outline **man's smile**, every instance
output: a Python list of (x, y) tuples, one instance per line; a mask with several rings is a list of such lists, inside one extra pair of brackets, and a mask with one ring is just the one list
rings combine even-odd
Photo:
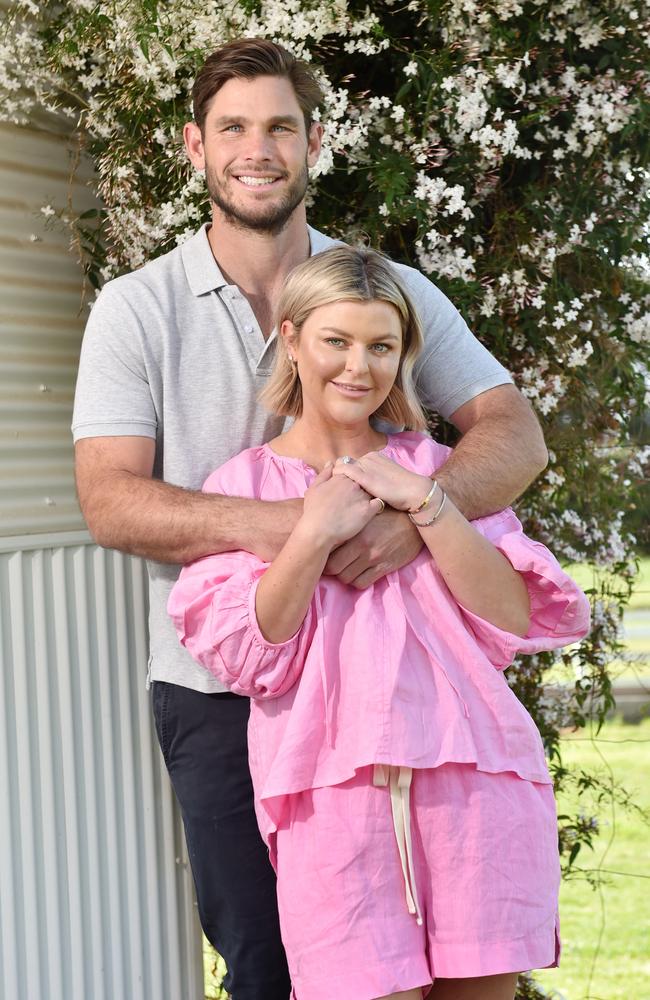
[(234, 176), (236, 180), (248, 187), (267, 187), (275, 184), (282, 179), (280, 176), (263, 176), (251, 174), (235, 174)]

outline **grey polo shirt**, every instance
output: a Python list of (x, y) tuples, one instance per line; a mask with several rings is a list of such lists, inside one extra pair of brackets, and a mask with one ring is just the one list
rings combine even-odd
[[(82, 345), (72, 427), (75, 441), (85, 437), (130, 435), (150, 437), (156, 441), (154, 475), (170, 483), (192, 489), (200, 488), (210, 472), (241, 450), (268, 441), (283, 431), (284, 419), (266, 413), (256, 399), (272, 367), (276, 336), (265, 342), (249, 302), (236, 286), (225, 283), (208, 243), (207, 224), (181, 246), (136, 271), (108, 282), (93, 306)], [(477, 394), (511, 380), (507, 372), (472, 335), (457, 310), (433, 284), (413, 268), (395, 264), (417, 308), (425, 330), (425, 348), (415, 370), (418, 390), (425, 405), (446, 417)], [(149, 561), (150, 597), (150, 677), (207, 692), (220, 691), (224, 688), (190, 657), (179, 643), (166, 611), (167, 598), (180, 568)], [(312, 255), (336, 244), (333, 240), (309, 228)]]

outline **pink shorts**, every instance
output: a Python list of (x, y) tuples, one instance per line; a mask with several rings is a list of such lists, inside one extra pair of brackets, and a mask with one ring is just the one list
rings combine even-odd
[(525, 781), (512, 773), (488, 774), (467, 764), (446, 764), (435, 769), (414, 770), (405, 802), (410, 833), (407, 853), (401, 843), (390, 787), (373, 784), (378, 772), (366, 766), (344, 785), (314, 789), (290, 797), (275, 839), (280, 920), (296, 1000), (367, 1000), (430, 984), (437, 978), (467, 978), (556, 966), (559, 955), (557, 904), (560, 877), (556, 813), (552, 786)]

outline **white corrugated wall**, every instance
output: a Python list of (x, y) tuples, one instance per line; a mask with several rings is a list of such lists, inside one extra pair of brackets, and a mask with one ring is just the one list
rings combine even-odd
[(59, 228), (49, 227), (41, 208), (49, 205), (65, 209), (70, 193), (79, 212), (94, 205), (91, 192), (82, 182), (90, 172), (83, 171), (79, 181), (70, 189), (70, 164), (67, 142), (56, 135), (0, 124), (0, 472), (3, 486), (0, 495), (0, 531), (2, 535), (75, 529), (83, 527), (74, 492), (70, 419), (79, 347), (87, 306), (82, 310), (81, 270), (68, 250), (68, 235)]
[(0, 991), (5, 1000), (196, 1000), (203, 995), (200, 939), (180, 822), (155, 736), (146, 689), (146, 579), (142, 562), (94, 546), (84, 529), (74, 495), (70, 416), (82, 327), (80, 269), (68, 251), (66, 235), (45, 228), (41, 205), (66, 206), (69, 190), (79, 210), (92, 205), (92, 195), (78, 180), (70, 190), (67, 143), (53, 133), (0, 125)]
[(61, 546), (34, 537), (33, 548), (0, 552), (0, 653), (4, 666), (0, 688), (0, 783), (8, 794), (3, 810), (0, 852), (0, 888), (3, 980), (6, 1000), (178, 1000), (202, 996), (192, 900), (181, 835), (158, 748), (152, 738), (150, 712), (140, 668), (147, 656), (143, 623), (146, 606), (146, 575), (141, 562), (85, 543), (83, 536), (76, 542), (68, 536)]

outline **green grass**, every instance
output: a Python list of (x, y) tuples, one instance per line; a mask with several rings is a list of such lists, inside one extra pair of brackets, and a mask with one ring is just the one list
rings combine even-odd
[[(627, 682), (637, 680), (649, 689), (649, 702), (650, 700), (650, 635), (628, 635), (625, 640), (626, 659), (613, 661), (610, 667), (612, 678)], [(638, 575), (635, 581), (635, 587), (628, 607), (636, 612), (647, 611), (648, 621), (650, 625), (650, 559), (647, 558), (641, 561)]]
[[(611, 662), (609, 669), (612, 680), (625, 682), (642, 681), (650, 688), (650, 635), (628, 635), (625, 641), (625, 651), (622, 657)], [(650, 624), (650, 557), (640, 561), (639, 573), (635, 579), (635, 587), (628, 608), (636, 613), (647, 611)], [(598, 572), (586, 564), (573, 564), (566, 567), (567, 571), (576, 582), (584, 589), (598, 588)], [(549, 683), (573, 683), (573, 677), (559, 663), (546, 675)]]
[[(632, 609), (643, 608), (650, 608), (650, 558), (646, 557), (640, 560), (639, 572), (635, 578), (633, 592), (628, 606)], [(584, 589), (589, 589), (595, 585), (598, 577), (597, 571), (587, 564), (569, 564), (566, 569), (570, 576)]]
[(635, 584), (630, 603), (630, 608), (650, 608), (650, 558), (647, 557), (640, 560), (639, 573), (635, 580)]
[[(576, 862), (576, 867), (601, 871), (605, 884), (595, 890), (583, 879), (574, 878), (563, 883), (561, 891), (561, 913), (563, 950), (561, 968), (538, 973), (537, 977), (544, 987), (556, 991), (554, 995), (571, 1000), (650, 1000), (650, 828), (639, 815), (617, 806), (606, 808), (602, 814), (601, 827), (592, 851), (583, 849)], [(567, 765), (577, 765), (609, 775), (624, 786), (637, 806), (650, 811), (650, 718), (636, 725), (613, 721), (606, 724), (597, 737), (583, 731), (568, 736), (562, 741), (563, 757)], [(558, 812), (569, 811), (577, 803), (574, 795), (559, 799)], [(590, 812), (584, 797), (580, 804)]]
[[(558, 997), (574, 1000), (650, 1000), (650, 828), (639, 815), (617, 806), (605, 811), (593, 851), (582, 851), (576, 862), (577, 867), (601, 869), (605, 884), (595, 891), (586, 880), (574, 879), (562, 882), (561, 909), (563, 951), (560, 969), (537, 973), (538, 980)], [(619, 721), (608, 722), (596, 738), (584, 731), (566, 737), (562, 742), (563, 761), (611, 776), (629, 792), (636, 805), (650, 812), (650, 718), (636, 725), (626, 725)], [(625, 642), (626, 652), (636, 658), (637, 662), (619, 660), (610, 665), (612, 677), (623, 681), (650, 676), (650, 638), (629, 636)], [(650, 557), (641, 560), (629, 609), (650, 611)], [(594, 585), (594, 574), (590, 567), (580, 565), (569, 567), (570, 574), (584, 589)], [(569, 812), (576, 803), (575, 797), (565, 796), (558, 803), (558, 812)], [(590, 812), (587, 802), (583, 798), (581, 806)], [(602, 810), (596, 805), (592, 812), (600, 814)]]
[(205, 937), (203, 937), (203, 958), (205, 990), (205, 1000), (226, 1000), (228, 994), (220, 988), (220, 984), (226, 971), (225, 965), (220, 956), (216, 954)]

